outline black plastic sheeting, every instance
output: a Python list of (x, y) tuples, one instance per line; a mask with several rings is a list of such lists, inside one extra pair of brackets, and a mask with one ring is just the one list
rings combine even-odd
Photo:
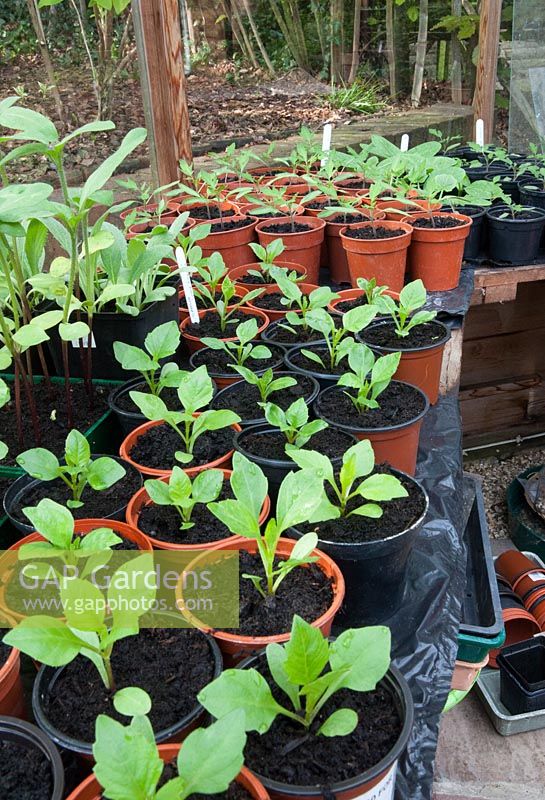
[[(415, 543), (409, 567), (409, 580), (403, 605), (393, 617), (384, 622), (392, 631), (394, 661), (409, 682), (415, 706), (414, 727), (405, 753), (399, 763), (396, 787), (396, 800), (432, 800), (434, 765), (441, 713), (448, 697), (458, 647), (457, 636), (461, 617), (466, 578), (466, 552), (462, 537), (464, 524), (461, 425), (457, 392), (443, 398), (427, 413), (422, 427), (416, 476), (427, 490), (430, 500), (429, 513)], [(451, 292), (432, 293), (429, 305), (441, 313), (441, 318), (456, 328), (468, 308), (473, 287), (473, 270), (463, 270), (460, 286)]]

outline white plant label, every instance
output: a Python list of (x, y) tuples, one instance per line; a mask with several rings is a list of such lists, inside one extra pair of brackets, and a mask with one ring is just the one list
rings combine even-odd
[[(75, 348), (79, 348), (80, 341), (83, 341), (83, 348), (89, 348), (89, 334), (81, 339), (77, 339), (71, 340), (71, 345)], [(96, 343), (94, 333), (91, 333), (91, 349), (96, 348)]]
[(409, 148), (409, 135), (405, 133), (406, 134), (402, 134), (401, 138), (400, 147), (401, 152), (407, 152)]
[(482, 147), (484, 146), (484, 119), (478, 118), (475, 123), (475, 140), (478, 145)]
[(324, 166), (327, 161), (329, 150), (330, 152), (331, 146), (332, 135), (333, 125), (330, 123), (326, 123), (323, 128), (322, 151), (324, 154), (321, 160), (321, 166)]
[(189, 273), (185, 253), (181, 247), (177, 247), (175, 253), (180, 274), (185, 297), (186, 305), (188, 309), (191, 322), (198, 324), (200, 320), (196, 303), (190, 274)]
[(527, 577), (533, 581), (533, 582), (537, 582), (542, 581), (544, 576), (542, 572), (530, 572)]
[(393, 800), (394, 796), (397, 768), (397, 761), (396, 761), (381, 780), (370, 790), (353, 798), (353, 800)]

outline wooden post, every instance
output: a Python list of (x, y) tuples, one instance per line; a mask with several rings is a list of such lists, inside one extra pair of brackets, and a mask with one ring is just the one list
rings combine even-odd
[(178, 160), (183, 159), (192, 162), (190, 127), (183, 59), (183, 50), (178, 0), (132, 0), (135, 33), (138, 51), (144, 108), (148, 132), (153, 179), (156, 186), (165, 185), (179, 179)]
[(484, 122), (484, 138), (486, 144), (492, 140), (494, 132), (494, 118), (498, 52), (501, 18), (502, 0), (482, 0), (480, 11), (479, 46), (479, 55), (476, 73), (476, 85), (473, 105), (475, 114), (475, 119), (482, 118)]

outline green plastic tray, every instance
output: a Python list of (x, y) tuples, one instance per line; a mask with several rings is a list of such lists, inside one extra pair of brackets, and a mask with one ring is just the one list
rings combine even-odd
[(458, 633), (458, 647), (457, 660), (473, 663), (477, 663), (483, 660), (491, 650), (501, 647), (504, 643), (506, 634), (504, 628), (496, 638), (492, 638), (479, 637), (474, 635)]
[[(84, 434), (89, 443), (93, 453), (116, 454), (122, 437), (117, 418), (109, 408), (104, 413)], [(10, 477), (14, 479), (24, 474), (23, 468), (12, 466), (1, 466), (1, 477)], [(122, 384), (122, 381), (100, 379), (93, 382), (97, 385), (113, 388)], [(14, 379), (14, 375), (10, 373), (1, 373), (0, 377), (10, 384)], [(55, 376), (51, 378), (52, 383), (60, 384), (64, 382), (64, 378)], [(84, 379), (70, 378), (70, 384), (81, 384)], [(33, 383), (39, 383), (43, 381), (43, 376), (34, 376)]]

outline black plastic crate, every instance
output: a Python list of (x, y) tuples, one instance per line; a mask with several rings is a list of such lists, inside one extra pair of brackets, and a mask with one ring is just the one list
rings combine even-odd
[(481, 483), (471, 476), (464, 474), (464, 497), (473, 498), (467, 510), (467, 521), (464, 532), (464, 537), (467, 549), (466, 586), (460, 629), (460, 634), (494, 639), (500, 635), (503, 629), (502, 611), (487, 527)]
[(545, 639), (539, 636), (532, 639), (517, 643), (503, 649), (497, 659), (501, 677), (500, 686), (500, 700), (513, 715), (539, 711), (545, 709)]

